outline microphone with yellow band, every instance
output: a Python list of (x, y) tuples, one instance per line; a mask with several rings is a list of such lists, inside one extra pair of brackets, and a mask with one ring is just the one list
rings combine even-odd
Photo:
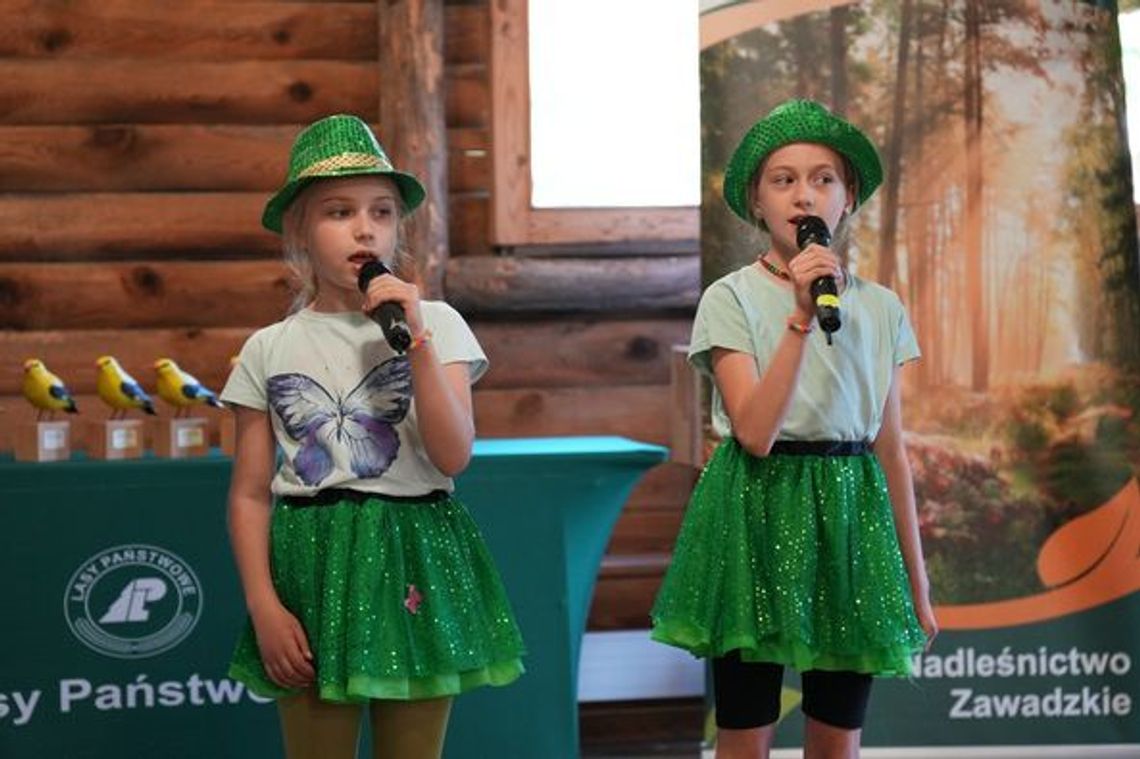
[[(841, 326), (837, 285), (834, 276), (818, 277), (811, 285), (810, 292), (815, 303), (817, 320), (826, 337), (828, 344), (832, 344), (832, 336)], [(798, 247), (802, 250), (813, 243), (829, 248), (831, 241), (831, 233), (825, 221), (821, 217), (808, 215), (801, 218), (797, 223), (796, 238)]]

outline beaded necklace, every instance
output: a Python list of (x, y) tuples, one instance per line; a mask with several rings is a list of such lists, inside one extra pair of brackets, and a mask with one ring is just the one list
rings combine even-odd
[(758, 257), (759, 261), (764, 268), (773, 275), (786, 281), (791, 281), (789, 273), (768, 261), (765, 254)]

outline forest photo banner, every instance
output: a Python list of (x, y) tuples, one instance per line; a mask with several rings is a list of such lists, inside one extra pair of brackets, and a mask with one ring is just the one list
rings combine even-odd
[[(754, 259), (765, 243), (759, 230), (750, 233), (721, 201), (723, 170), (737, 141), (755, 120), (789, 97), (812, 98), (866, 130), (880, 151), (886, 173), (882, 188), (853, 218), (849, 267), (859, 276), (893, 288), (906, 304), (923, 356), (904, 370), (904, 422), (933, 594), (943, 632), (908, 680), (880, 682), (864, 737), (865, 746), (1070, 745), (1140, 746), (1140, 376), (1140, 259), (1124, 113), (1124, 88), (1115, 7), (1110, 3), (1013, 0), (900, 0), (896, 2), (705, 2), (702, 6), (702, 278), (706, 284)], [(802, 733), (798, 711), (790, 709), (776, 743), (791, 746)], [(799, 683), (789, 675), (792, 703)]]

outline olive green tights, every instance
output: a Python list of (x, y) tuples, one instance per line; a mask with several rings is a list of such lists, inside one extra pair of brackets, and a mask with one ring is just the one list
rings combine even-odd
[[(346, 704), (320, 701), (312, 688), (301, 694), (278, 700), (286, 759), (353, 759), (356, 755), (363, 707), (359, 704)], [(367, 707), (372, 733), (372, 759), (440, 759), (452, 700), (452, 698), (414, 701), (370, 700)]]

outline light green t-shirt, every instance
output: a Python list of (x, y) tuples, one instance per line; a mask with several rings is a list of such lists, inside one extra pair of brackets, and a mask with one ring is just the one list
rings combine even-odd
[[(269, 412), (275, 438), (284, 456), (271, 484), (274, 495), (309, 495), (325, 488), (336, 487), (395, 495), (421, 495), (437, 489), (453, 491), (453, 481), (437, 470), (428, 458), (418, 426), (408, 358), (395, 353), (385, 342), (381, 328), (361, 312), (321, 313), (305, 309), (258, 331), (248, 339), (220, 397), (226, 402)], [(423, 301), (420, 311), (441, 364), (465, 362), (473, 384), (489, 366), (483, 350), (461, 315), (443, 301)]]
[[(846, 289), (840, 294), (841, 329), (834, 334), (830, 347), (818, 326), (807, 338), (806, 353), (792, 401), (777, 440), (873, 440), (878, 433), (894, 367), (921, 355), (902, 303), (894, 292), (877, 284), (850, 275)], [(758, 373), (762, 374), (787, 329), (787, 318), (795, 308), (793, 291), (773, 281), (753, 264), (730, 273), (710, 285), (701, 297), (690, 342), (689, 361), (711, 378), (711, 349), (718, 347), (754, 355)], [(714, 384), (712, 419), (715, 431), (722, 437), (732, 436), (731, 424)]]

